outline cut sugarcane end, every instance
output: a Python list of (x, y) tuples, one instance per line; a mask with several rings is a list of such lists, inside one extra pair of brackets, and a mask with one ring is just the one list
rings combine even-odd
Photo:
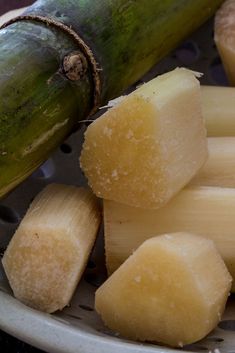
[(142, 341), (152, 341), (176, 347), (180, 347), (198, 341), (207, 335), (218, 323), (222, 315), (231, 286), (231, 277), (213, 242), (196, 235), (185, 233), (173, 233), (151, 238), (143, 243), (112, 275), (96, 292), (95, 301), (95, 307), (107, 326), (125, 337)]
[(101, 218), (98, 200), (89, 189), (57, 184), (50, 184), (34, 200), (9, 244), (2, 261), (7, 276), (16, 298), (34, 308), (50, 313), (59, 310), (68, 305), (85, 268), (89, 255), (94, 244)]
[(181, 68), (160, 76), (153, 80), (143, 85), (130, 95), (125, 97), (106, 113), (91, 124), (86, 131), (85, 138), (80, 160), (81, 167), (88, 179), (89, 184), (97, 196), (137, 207), (157, 208), (165, 204), (170, 199), (182, 188), (186, 185), (204, 163), (207, 157), (207, 150), (206, 131), (202, 117), (200, 95), (200, 85), (193, 72), (189, 70)]
[(215, 17), (215, 21), (214, 32), (215, 33), (214, 38), (216, 45), (220, 55), (228, 78), (231, 84), (235, 86), (235, 69), (234, 65), (235, 59), (235, 2), (232, 0), (228, 0), (223, 3), (221, 7), (217, 12)]

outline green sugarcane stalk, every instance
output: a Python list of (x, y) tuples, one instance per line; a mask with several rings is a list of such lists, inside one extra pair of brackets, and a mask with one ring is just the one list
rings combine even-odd
[[(110, 99), (119, 95), (122, 91), (135, 82), (183, 39), (210, 17), (222, 2), (221, 0), (147, 0), (39, 0), (26, 11), (25, 15), (37, 16), (41, 18), (26, 19), (10, 24), (0, 31), (0, 196), (4, 195), (34, 171), (66, 137), (79, 122), (88, 116), (90, 112)], [(74, 37), (52, 22), (64, 24), (76, 32), (91, 50), (99, 69), (96, 74), (101, 80), (100, 88), (94, 78), (94, 68), (83, 48), (79, 46)], [(48, 17), (48, 23), (39, 20)]]

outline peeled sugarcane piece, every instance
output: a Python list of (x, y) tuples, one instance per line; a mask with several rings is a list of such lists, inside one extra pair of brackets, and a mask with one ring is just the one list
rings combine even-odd
[[(201, 235), (214, 241), (226, 264), (231, 275), (235, 280), (235, 188), (204, 187), (191, 187), (185, 188), (166, 205), (158, 210), (151, 210), (136, 208), (125, 205), (112, 201), (104, 200), (104, 216), (105, 238), (106, 264), (109, 275), (116, 270), (131, 254), (131, 253), (147, 239), (155, 235), (180, 231), (185, 232), (190, 232)], [(233, 289), (235, 292), (235, 285)]]
[(206, 131), (201, 113), (200, 94), (200, 85), (193, 72), (182, 68), (162, 75), (145, 84), (129, 95), (125, 97), (118, 103), (90, 125), (85, 134), (85, 140), (80, 158), (81, 166), (88, 179), (89, 184), (97, 196), (137, 207), (157, 208), (165, 204), (182, 188), (186, 185), (204, 163), (207, 157), (207, 148)]
[(214, 32), (214, 39), (223, 63), (227, 76), (231, 84), (235, 86), (235, 69), (234, 65), (235, 59), (235, 0), (228, 0), (223, 3), (221, 7), (217, 12), (215, 17)]
[[(135, 82), (155, 64), (212, 15), (223, 0), (202, 0), (187, 2), (183, 0), (169, 0), (165, 3), (161, 0), (116, 1), (104, 0), (41, 0), (35, 2), (25, 13), (27, 19), (13, 23), (0, 31), (0, 185), (0, 196), (5, 194), (37, 168), (64, 139), (85, 118), (100, 105), (104, 105), (109, 100), (121, 94), (123, 90)], [(79, 35), (86, 45), (82, 45), (75, 33)]]
[(49, 313), (59, 310), (68, 305), (85, 268), (89, 255), (94, 244), (101, 218), (98, 201), (89, 189), (57, 184), (50, 184), (34, 200), (9, 244), (2, 261), (7, 276), (16, 298), (32, 307)]
[(202, 108), (203, 116), (205, 120), (207, 131), (207, 136), (212, 137), (235, 136), (235, 88), (233, 87), (206, 86), (201, 86), (202, 96)]
[(135, 340), (146, 341), (152, 341), (176, 347), (182, 347), (187, 344), (193, 343), (201, 339), (214, 329), (220, 320), (230, 291), (232, 279), (221, 257), (212, 241), (189, 233), (174, 233), (155, 237), (145, 241), (97, 291), (95, 298), (95, 307), (108, 327), (124, 336)]
[(213, 186), (226, 187), (230, 187), (235, 188), (235, 137), (214, 137), (208, 138), (208, 145), (209, 155), (208, 159), (204, 165), (195, 177), (191, 180), (190, 185)]

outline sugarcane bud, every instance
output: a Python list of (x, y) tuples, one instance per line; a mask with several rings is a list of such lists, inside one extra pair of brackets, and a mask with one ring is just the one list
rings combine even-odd
[(88, 66), (87, 61), (85, 57), (82, 53), (78, 52), (75, 51), (70, 53), (64, 57), (63, 62), (63, 66), (62, 70), (64, 74), (69, 80), (73, 81), (77, 81), (83, 78), (87, 71)]

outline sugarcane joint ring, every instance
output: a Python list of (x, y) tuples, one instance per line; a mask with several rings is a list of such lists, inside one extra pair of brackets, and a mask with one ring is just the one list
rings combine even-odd
[(75, 41), (78, 45), (78, 47), (82, 52), (73, 52), (65, 56), (62, 63), (63, 67), (62, 69), (64, 74), (69, 80), (74, 81), (81, 79), (87, 71), (88, 67), (87, 63), (89, 63), (92, 73), (94, 88), (94, 102), (93, 107), (89, 115), (91, 115), (96, 112), (100, 105), (101, 87), (100, 69), (98, 64), (91, 49), (83, 40), (77, 32), (67, 25), (54, 19), (47, 17), (28, 14), (30, 15), (24, 15), (18, 16), (8, 21), (1, 26), (0, 25), (0, 29), (6, 28), (8, 26), (16, 22), (23, 21), (35, 21), (46, 24), (48, 26), (52, 26), (56, 27), (60, 29), (71, 36)]

